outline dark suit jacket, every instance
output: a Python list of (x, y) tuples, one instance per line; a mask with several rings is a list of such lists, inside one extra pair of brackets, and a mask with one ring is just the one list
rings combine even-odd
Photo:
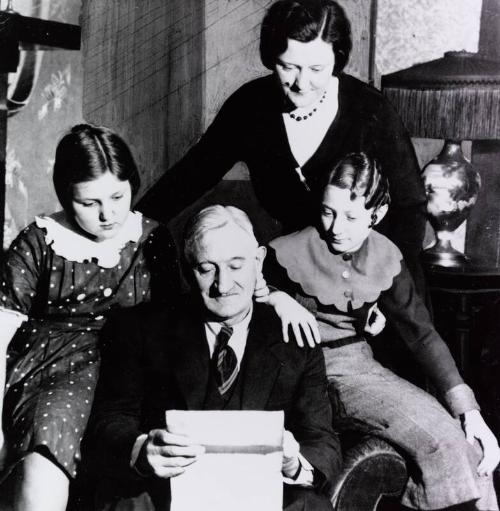
[[(133, 476), (134, 472), (129, 466), (131, 451), (137, 437), (151, 429), (165, 427), (165, 409), (203, 410), (209, 375), (209, 352), (202, 319), (198, 309), (190, 307), (173, 317), (169, 314), (142, 310), (117, 317), (104, 331), (103, 359), (90, 430), (90, 434), (99, 447), (99, 452), (106, 451), (114, 472), (126, 477)], [(328, 397), (323, 355), (320, 348), (299, 348), (294, 341), (286, 344), (282, 340), (281, 325), (273, 310), (267, 306), (255, 304), (244, 355), (245, 373), (242, 391), (242, 410), (285, 410), (285, 428), (292, 432), (299, 443), (301, 453), (315, 468), (322, 491), (326, 491), (340, 469), (341, 459), (339, 444), (332, 430), (332, 416)]]

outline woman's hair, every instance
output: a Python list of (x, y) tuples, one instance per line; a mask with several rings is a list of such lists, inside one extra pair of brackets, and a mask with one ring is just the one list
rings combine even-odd
[(121, 137), (108, 128), (84, 124), (80, 124), (73, 127), (60, 141), (56, 150), (53, 177), (53, 182), (58, 199), (65, 210), (71, 210), (72, 186), (78, 183), (92, 181), (106, 172), (110, 172), (122, 181), (128, 181), (131, 186), (132, 196), (136, 193), (140, 186), (140, 180), (139, 173), (130, 149)]
[(380, 173), (379, 166), (375, 159), (369, 157), (363, 152), (357, 152), (348, 154), (338, 162), (334, 168), (327, 176), (323, 189), (328, 185), (332, 185), (342, 189), (347, 189), (351, 191), (351, 199), (358, 197), (365, 197), (365, 209), (377, 209), (382, 206), (390, 203), (389, 185), (387, 178)]
[(270, 7), (265, 16), (261, 26), (260, 53), (263, 65), (269, 69), (273, 70), (278, 57), (287, 50), (287, 39), (292, 39), (302, 42), (309, 42), (320, 36), (323, 41), (332, 45), (335, 59), (333, 75), (338, 75), (343, 69), (347, 63), (352, 46), (350, 24), (343, 8), (333, 0), (279, 0)]
[(252, 224), (246, 213), (237, 207), (231, 206), (213, 205), (204, 208), (192, 217), (186, 225), (184, 232), (184, 255), (187, 261), (191, 263), (196, 243), (200, 240), (207, 231), (221, 228), (229, 224), (236, 225), (246, 233), (251, 240), (255, 242), (255, 246), (259, 246), (255, 236)]

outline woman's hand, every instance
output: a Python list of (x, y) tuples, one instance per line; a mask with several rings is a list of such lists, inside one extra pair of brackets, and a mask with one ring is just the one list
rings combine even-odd
[(384, 328), (386, 323), (386, 319), (382, 312), (379, 309), (376, 303), (369, 309), (367, 317), (367, 322), (364, 329), (365, 332), (372, 336), (375, 336), (382, 332)]
[(273, 307), (276, 313), (281, 320), (282, 324), (282, 332), (284, 342), (289, 342), (288, 329), (291, 327), (298, 345), (303, 348), (305, 341), (311, 347), (313, 347), (321, 342), (319, 331), (316, 320), (314, 316), (285, 292), (276, 290), (269, 293), (265, 296), (256, 299), (258, 302), (265, 303)]
[(499, 463), (500, 459), (500, 450), (497, 440), (492, 432), (485, 422), (478, 410), (472, 410), (464, 413), (462, 426), (466, 436), (467, 441), (472, 445), (476, 438), (481, 445), (483, 452), (483, 457), (477, 468), (477, 472), (479, 476), (483, 476), (490, 475)]

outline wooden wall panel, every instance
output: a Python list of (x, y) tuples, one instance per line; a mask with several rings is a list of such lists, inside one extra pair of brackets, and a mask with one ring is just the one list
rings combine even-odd
[(137, 158), (146, 187), (172, 163), (178, 159), (200, 134), (202, 128), (203, 96), (202, 89), (204, 4), (198, 0), (111, 0), (104, 2), (100, 0), (84, 0), (82, 12), (82, 34), (84, 61), (84, 87), (83, 110), (85, 119), (90, 122), (106, 125), (117, 130), (131, 145)]
[[(113, 0), (105, 2), (98, 0), (84, 0), (82, 12), (82, 32), (84, 63), (84, 88), (83, 109), (85, 119), (94, 123), (107, 125), (119, 131), (132, 146), (140, 166), (146, 187), (183, 154), (201, 134), (210, 122), (225, 98), (245, 81), (268, 72), (261, 64), (258, 49), (258, 42), (261, 20), (272, 0)], [(353, 23), (354, 50), (348, 68), (354, 75), (367, 79), (368, 55), (369, 0), (341, 0)], [(246, 178), (244, 168), (240, 167), (228, 177)]]

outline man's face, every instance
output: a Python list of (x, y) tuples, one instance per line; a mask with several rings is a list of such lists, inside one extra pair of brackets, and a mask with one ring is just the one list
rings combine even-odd
[(251, 307), (252, 299), (258, 274), (261, 270), (265, 252), (265, 247), (257, 247), (254, 239), (242, 229), (236, 225), (231, 223), (219, 228), (207, 231), (194, 245), (190, 261), (203, 302), (210, 316), (217, 320), (229, 325), (237, 323), (245, 317)]

